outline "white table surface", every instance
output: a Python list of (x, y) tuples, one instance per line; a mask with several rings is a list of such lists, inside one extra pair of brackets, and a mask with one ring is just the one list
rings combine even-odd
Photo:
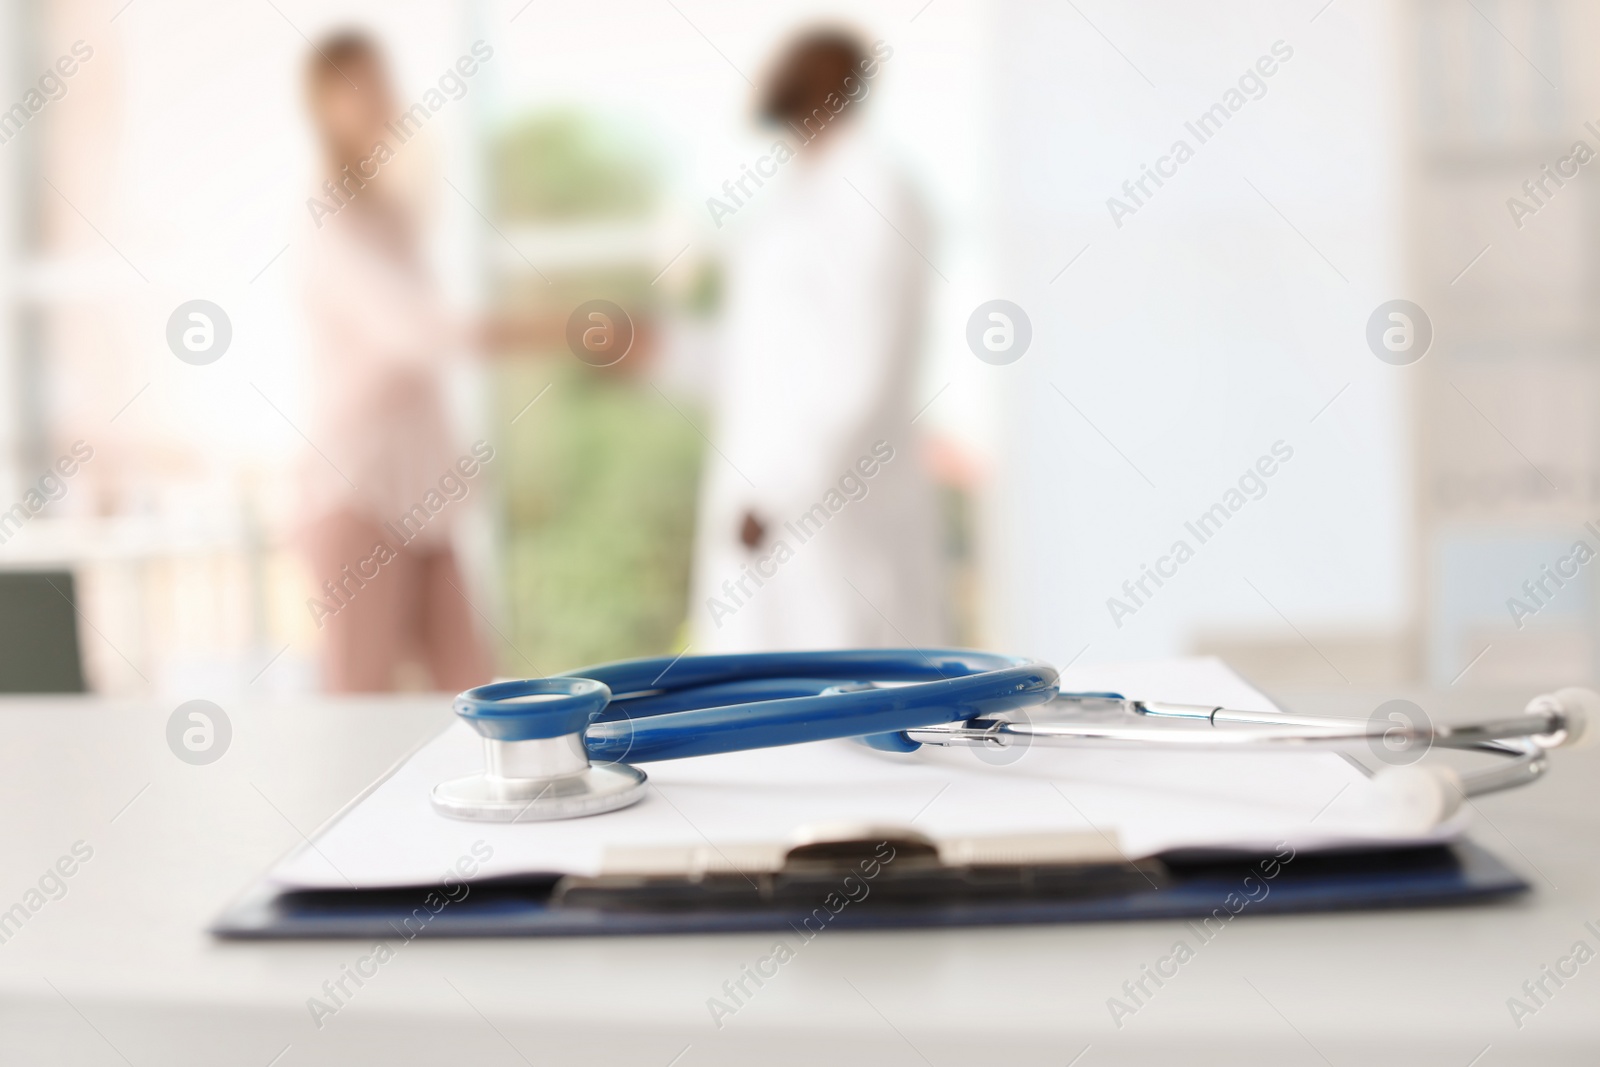
[[(1600, 748), (1560, 753), (1555, 772), (1532, 788), (1480, 799), (1476, 838), (1535, 883), (1524, 899), (1480, 907), (1287, 917), (1245, 915), (1199, 951), (1137, 1014), (1115, 1027), (1106, 1000), (1187, 932), (1181, 921), (893, 932), (824, 931), (718, 1029), (706, 1001), (772, 946), (771, 935), (409, 942), (319, 1028), (306, 1001), (373, 946), (364, 942), (216, 943), (203, 928), (270, 864), (449, 717), (441, 698), (228, 706), (235, 733), (226, 756), (208, 767), (183, 764), (165, 747), (165, 722), (173, 707), (70, 698), (0, 698), (0, 902), (6, 910), (80, 839), (95, 853), (0, 950), (0, 1063), (109, 1065), (502, 1064), (955, 1064), (1241, 1064), (1435, 1064), (1452, 1067), (1600, 1062), (1600, 958), (1590, 961), (1518, 1029), (1506, 1001), (1581, 939), (1600, 951), (1600, 874)], [(1322, 698), (1287, 701), (1297, 711), (1334, 711)], [(1376, 707), (1377, 699), (1357, 698), (1344, 709)]]

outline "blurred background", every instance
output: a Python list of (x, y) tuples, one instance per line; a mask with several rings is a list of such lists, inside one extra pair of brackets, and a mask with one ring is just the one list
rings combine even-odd
[[(888, 323), (910, 369), (890, 380), (898, 465), (926, 477), (933, 554), (915, 564), (934, 609), (856, 589), (895, 644), (939, 639), (1068, 662), (1217, 652), (1262, 685), (1564, 685), (1595, 681), (1600, 631), (1590, 557), (1600, 545), (1595, 302), (1600, 89), (1583, 59), (1600, 15), (1578, 0), (1238, 1), (1203, 13), (1173, 0), (1058, 4), (921, 0), (823, 6), (670, 0), (351, 3), (82, 0), (0, 5), (0, 416), (0, 686), (213, 698), (329, 689), (326, 574), (299, 540), (311, 507), (303, 473), (333, 455), (316, 291), (325, 159), (307, 100), (307, 64), (330, 35), (356, 30), (379, 46), (398, 111), (437, 96), (384, 171), (383, 186), (408, 205), (431, 294), (461, 322), (513, 324), (502, 331), (460, 330), (434, 354), (455, 457), (486, 441), (495, 453), (449, 508), (455, 591), (497, 674), (550, 673), (605, 659), (693, 650), (706, 615), (707, 479), (763, 461), (718, 449), (728, 425), (742, 289), (797, 199), (782, 189), (728, 214), (726, 189), (785, 137), (801, 156), (774, 183), (816, 181), (797, 135), (754, 123), (775, 58), (807, 27), (838, 22), (890, 50), (847, 119), (904, 177), (921, 229), (865, 191), (836, 258), (846, 283), (865, 260), (850, 234), (894, 251), (917, 292)], [(638, 336), (616, 368), (575, 357), (563, 331), (574, 308), (600, 298), (626, 309)], [(975, 312), (997, 298), (1020, 308), (1030, 339), (1010, 361), (987, 360), (968, 339)], [(209, 363), (178, 357), (168, 322), (195, 299), (225, 314), (230, 339)], [(1383, 346), (1391, 301), (1406, 301), (1404, 346)], [(786, 391), (774, 388), (745, 420), (786, 419)], [(445, 688), (425, 671), (401, 670), (377, 688)]]

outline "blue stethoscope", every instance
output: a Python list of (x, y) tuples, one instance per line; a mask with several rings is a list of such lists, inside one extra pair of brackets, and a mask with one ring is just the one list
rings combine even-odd
[(1535, 698), (1523, 716), (1444, 727), (1417, 721), (1339, 719), (1128, 699), (1116, 693), (1059, 693), (1057, 670), (1038, 661), (969, 650), (866, 649), (843, 651), (661, 657), (615, 662), (549, 678), (497, 682), (460, 693), (453, 708), (485, 740), (485, 771), (436, 785), (431, 798), (436, 811), (455, 818), (512, 822), (564, 819), (615, 810), (642, 799), (647, 776), (633, 764), (852, 737), (880, 750), (911, 753), (923, 745), (997, 747), (1028, 744), (1211, 747), (1231, 750), (1374, 746), (1420, 751), (1432, 746), (1478, 750), (1512, 758), (1508, 763), (1458, 779), (1468, 796), (1522, 784), (1544, 772), (1546, 749), (1578, 739), (1588, 713), (1600, 713), (1600, 694), (1574, 688)]

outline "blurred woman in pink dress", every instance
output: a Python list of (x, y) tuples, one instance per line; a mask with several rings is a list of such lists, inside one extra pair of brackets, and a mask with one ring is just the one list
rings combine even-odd
[(455, 691), (488, 681), (493, 669), (450, 542), (458, 505), (453, 498), (422, 522), (396, 525), (426, 499), (441, 500), (457, 485), (470, 485), (458, 463), (470, 453), (453, 440), (445, 408), (441, 365), (458, 339), (423, 259), (416, 220), (375, 148), (395, 142), (386, 125), (397, 113), (383, 57), (371, 39), (350, 32), (327, 39), (309, 59), (306, 90), (328, 177), (340, 195), (323, 186), (316, 197), (338, 209), (317, 215), (308, 253), (305, 312), (312, 357), (313, 420), (307, 435), (317, 454), (308, 456), (304, 481), (302, 546), (323, 600), (309, 604), (325, 639), (324, 688), (336, 692), (388, 691), (417, 680), (415, 668), (423, 668), (430, 688)]

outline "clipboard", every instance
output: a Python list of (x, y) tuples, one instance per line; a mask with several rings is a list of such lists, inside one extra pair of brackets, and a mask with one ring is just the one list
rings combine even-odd
[[(887, 754), (842, 740), (650, 763), (650, 796), (621, 812), (551, 823), (473, 823), (445, 818), (430, 810), (432, 784), (471, 771), (481, 761), (479, 737), (458, 722), (407, 756), (279, 863), (213, 922), (212, 934), (227, 939), (613, 935), (803, 930), (820, 926), (864, 929), (1186, 918), (1201, 926), (1264, 914), (1477, 903), (1514, 896), (1531, 888), (1515, 871), (1462, 836), (1468, 812), (1421, 833), (1390, 834), (1364, 823), (1356, 768), (1336, 755), (1182, 754), (1035, 748), (1001, 766), (972, 753)], [(1073, 667), (1068, 680), (1077, 691), (1139, 691), (1157, 698), (1277, 711), (1273, 703), (1216, 659)]]
[[(808, 940), (823, 929), (892, 929), (1115, 921), (1188, 919), (1197, 936), (1207, 940), (1234, 919), (1276, 914), (1476, 904), (1512, 897), (1530, 889), (1528, 883), (1486, 850), (1468, 841), (1398, 850), (1303, 853), (1286, 863), (1281, 855), (1250, 856), (1192, 853), (1163, 856), (1157, 864), (1098, 865), (1082, 879), (1066, 878), (1028, 893), (931, 893), (919, 900), (885, 892), (860, 877), (859, 860), (834, 870), (839, 889), (820, 887), (811, 899), (758, 900), (673, 899), (671, 894), (618, 891), (608, 900), (573, 895), (560, 878), (499, 878), (455, 885), (368, 889), (276, 890), (264, 883), (231, 906), (212, 926), (214, 936), (234, 940), (333, 938), (383, 939), (428, 937), (592, 936), (769, 932)], [(869, 891), (849, 890), (843, 881), (854, 874)]]

